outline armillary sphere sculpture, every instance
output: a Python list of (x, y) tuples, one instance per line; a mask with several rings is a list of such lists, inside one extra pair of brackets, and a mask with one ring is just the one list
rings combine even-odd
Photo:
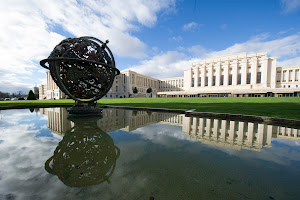
[[(116, 68), (113, 54), (107, 46), (108, 40), (105, 43), (96, 38), (85, 36), (87, 37), (69, 38), (62, 41), (55, 47), (48, 58), (40, 61), (41, 66), (50, 70), (50, 75), (59, 88), (68, 96), (75, 100), (75, 106), (68, 110), (70, 114), (83, 114), (100, 112), (101, 109), (97, 109), (96, 107), (97, 100), (101, 99), (110, 89), (114, 81), (115, 76), (120, 74), (120, 71)], [(84, 103), (88, 103), (87, 107)]]
[(45, 167), (46, 171), (56, 176), (66, 185), (70, 187), (83, 187), (100, 184), (104, 182), (110, 182), (109, 178), (111, 177), (116, 167), (116, 162), (120, 155), (120, 149), (114, 145), (113, 139), (105, 132), (98, 127), (97, 122), (98, 118), (96, 117), (83, 118), (73, 117), (74, 127), (67, 131), (65, 135), (56, 148), (53, 156), (48, 159), (45, 163)]

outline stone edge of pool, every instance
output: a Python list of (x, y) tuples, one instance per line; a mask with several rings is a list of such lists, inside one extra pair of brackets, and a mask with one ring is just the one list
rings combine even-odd
[[(234, 119), (259, 122), (275, 125), (287, 125), (295, 127), (300, 128), (300, 120), (295, 119), (281, 118), (263, 116), (251, 115), (236, 114), (226, 113), (201, 112), (198, 112), (193, 109), (192, 110), (182, 109), (175, 109), (161, 108), (139, 107), (123, 106), (119, 106), (104, 105), (98, 107), (104, 108), (127, 109), (133, 110), (137, 110), (163, 112), (168, 112), (173, 113), (184, 114), (188, 117), (206, 117), (210, 118), (210, 117), (222, 119)], [(28, 105), (24, 106), (0, 106), (0, 110), (15, 109), (37, 108), (60, 107), (70, 107), (73, 105)]]

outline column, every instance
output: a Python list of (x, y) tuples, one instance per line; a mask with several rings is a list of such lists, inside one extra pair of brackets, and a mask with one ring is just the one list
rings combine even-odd
[(260, 146), (261, 148), (263, 145), (263, 141), (264, 133), (265, 125), (263, 124), (258, 124), (258, 133), (256, 134), (258, 134), (257, 138), (257, 142)]
[(267, 125), (267, 133), (265, 141), (264, 146), (271, 147), (271, 141), (272, 139), (273, 127), (274, 129), (273, 125)]
[(198, 83), (199, 71), (199, 67), (198, 67), (195, 69), (194, 78), (195, 87), (198, 87)]
[(216, 86), (220, 86), (220, 82), (221, 70), (221, 63), (218, 63), (216, 67), (216, 75), (215, 73), (216, 79)]
[(185, 90), (189, 90), (191, 86), (191, 80), (192, 72), (192, 68), (189, 69), (185, 70), (184, 71), (184, 88)]
[(256, 84), (257, 78), (257, 66), (258, 68), (257, 61), (257, 57), (253, 57), (255, 58), (252, 58), (251, 74), (251, 83), (252, 85)]
[(201, 71), (201, 87), (205, 87), (205, 80), (206, 72), (205, 74), (206, 70), (205, 66), (204, 66), (200, 69)]
[(192, 133), (193, 131), (195, 138), (197, 134), (197, 127), (198, 129), (197, 124), (197, 122), (198, 118), (194, 117), (193, 118), (193, 122)]
[(231, 67), (232, 67), (232, 85), (237, 85), (237, 72), (238, 74), (237, 69), (237, 64), (238, 66), (237, 60), (234, 60), (234, 61)]
[(229, 70), (229, 62), (227, 61), (225, 61), (224, 70), (224, 86), (228, 86), (228, 80), (229, 72), (228, 74)]
[(221, 128), (220, 133), (221, 131), (221, 135), (220, 138), (222, 142), (225, 142), (226, 140), (226, 134), (227, 120), (222, 120)]
[(296, 72), (295, 74), (296, 70), (297, 69), (292, 69), (292, 81), (294, 84), (295, 80), (295, 76)]
[(293, 131), (293, 135), (294, 133), (293, 137), (295, 138), (299, 137), (297, 135), (297, 132), (298, 130), (294, 128)]
[(232, 144), (234, 140), (235, 130), (235, 121), (230, 121), (230, 127), (229, 136), (229, 140)]
[(214, 125), (213, 132), (213, 136), (216, 140), (218, 137), (218, 125), (219, 119), (214, 119)]
[[(273, 57), (271, 63), (270, 61), (271, 65), (271, 71), (270, 80), (270, 84), (271, 88), (276, 88), (277, 76), (276, 68), (277, 66), (277, 57)], [(282, 75), (282, 70), (281, 72), (281, 77)]]
[(248, 128), (247, 141), (249, 147), (251, 147), (252, 146), (253, 138), (254, 124), (249, 122), (248, 124)]
[(269, 75), (268, 66), (268, 58), (265, 56), (264, 55), (261, 67), (261, 84), (263, 87), (267, 87), (268, 73)]
[(291, 137), (291, 131), (292, 129), (291, 128), (287, 128), (287, 136), (290, 137)]
[(198, 128), (199, 131), (198, 136), (204, 137), (203, 136), (204, 125), (203, 127), (204, 122), (203, 118), (200, 118), (200, 119), (199, 123)]
[(211, 119), (207, 118), (206, 121), (206, 126), (205, 130), (206, 128), (206, 132), (205, 136), (210, 137), (211, 127)]
[(243, 144), (244, 136), (244, 123), (246, 122), (239, 122), (238, 137), (238, 144), (241, 145)]
[(241, 85), (245, 85), (247, 80), (247, 65), (248, 67), (247, 62), (247, 58), (246, 56), (243, 60), (242, 64), (241, 75)]
[(212, 70), (213, 66), (211, 63), (208, 68), (208, 87), (211, 87), (212, 85), (212, 72), (213, 68)]

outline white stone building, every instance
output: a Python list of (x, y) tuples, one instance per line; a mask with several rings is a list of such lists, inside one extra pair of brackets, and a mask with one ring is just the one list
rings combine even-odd
[[(116, 76), (115, 80), (109, 92), (103, 97), (106, 98), (119, 98), (138, 97), (156, 97), (156, 94), (158, 90), (158, 86), (159, 80), (151, 77), (140, 74), (130, 70), (125, 70), (120, 72), (120, 75)], [(152, 92), (148, 94), (147, 91), (148, 88), (152, 88)], [(136, 88), (138, 92), (134, 94), (133, 89)]]
[[(195, 63), (190, 67), (184, 70), (184, 77), (157, 79), (128, 70), (121, 71), (120, 75), (116, 77), (111, 89), (104, 98), (117, 98), (140, 97), (234, 97), (281, 96), (300, 96), (300, 66), (277, 67), (277, 57), (267, 57), (267, 52), (247, 55), (246, 52), (242, 53), (225, 56), (206, 59), (200, 63)], [(60, 90), (53, 81), (48, 71), (47, 74), (47, 86), (40, 86), (40, 99), (64, 98), (64, 94)], [(153, 89), (150, 94), (146, 93), (148, 88)], [(138, 93), (133, 93), (133, 88), (137, 88)]]
[(60, 99), (65, 98), (65, 94), (61, 91), (53, 80), (50, 74), (50, 71), (47, 71), (46, 74), (47, 81), (46, 84), (43, 84), (39, 85), (39, 99)]
[(184, 70), (184, 88), (180, 92), (176, 91), (169, 91), (161, 89), (158, 93), (158, 97), (209, 97), (211, 96), (215, 97), (234, 96), (234, 97), (243, 96), (300, 96), (300, 87), (299, 72), (300, 66), (277, 68), (277, 57), (267, 57), (267, 53), (260, 53), (247, 55), (246, 52), (232, 55), (205, 59), (204, 62), (192, 64), (192, 66)]

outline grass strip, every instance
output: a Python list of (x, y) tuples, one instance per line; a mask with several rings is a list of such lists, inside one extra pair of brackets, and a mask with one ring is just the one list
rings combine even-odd
[[(212, 112), (223, 113), (242, 114), (264, 116), (285, 118), (296, 119), (300, 119), (300, 97), (228, 97), (224, 98), (212, 97), (208, 98), (131, 98), (109, 99), (102, 99), (98, 101), (98, 105), (109, 105), (122, 106), (143, 107), (160, 108), (179, 109), (195, 109), (199, 112)], [(26, 101), (20, 101), (0, 102), (0, 107), (11, 106), (28, 106), (33, 105), (37, 106), (42, 105), (70, 105), (74, 104), (74, 101), (69, 99), (62, 99), (60, 100), (48, 100)]]

